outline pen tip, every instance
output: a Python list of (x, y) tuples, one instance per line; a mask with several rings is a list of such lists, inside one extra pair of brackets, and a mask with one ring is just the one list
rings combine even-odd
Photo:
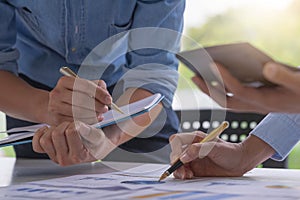
[(164, 172), (161, 176), (158, 181), (159, 182), (165, 179), (165, 178), (169, 176), (169, 173), (168, 172)]

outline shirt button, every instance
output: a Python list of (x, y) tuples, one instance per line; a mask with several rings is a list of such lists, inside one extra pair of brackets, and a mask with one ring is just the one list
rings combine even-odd
[(74, 46), (72, 49), (71, 47), (71, 51), (74, 52), (77, 50)]

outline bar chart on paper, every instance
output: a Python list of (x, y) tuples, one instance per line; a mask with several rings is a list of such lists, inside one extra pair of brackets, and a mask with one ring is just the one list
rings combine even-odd
[(86, 174), (33, 182), (8, 187), (0, 189), (0, 199), (22, 199), (26, 198), (37, 199), (101, 199), (130, 199), (202, 199), (206, 200), (217, 199), (275, 199), (297, 199), (300, 195), (300, 183), (297, 178), (290, 176), (288, 181), (280, 181), (278, 174), (281, 173), (288, 177), (288, 171), (275, 171), (270, 177), (267, 175), (268, 169), (255, 169), (247, 174), (243, 177), (229, 178), (202, 178), (187, 180), (176, 180), (172, 176), (161, 182), (157, 181), (160, 175), (169, 166), (152, 164), (146, 164), (129, 170), (104, 174)]

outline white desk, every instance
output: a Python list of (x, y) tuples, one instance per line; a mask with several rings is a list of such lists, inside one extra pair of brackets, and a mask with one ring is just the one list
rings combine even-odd
[[(170, 178), (168, 182), (176, 186), (174, 192), (174, 186), (172, 192), (168, 192), (168, 195), (180, 195), (175, 199), (199, 199), (199, 195), (203, 199), (207, 200), (218, 199), (242, 200), (249, 199), (268, 199), (277, 200), (300, 199), (300, 170), (276, 169), (254, 169), (243, 177), (233, 178), (202, 178), (197, 180), (193, 180), (189, 182), (175, 181)], [(17, 160), (10, 158), (0, 158), (0, 184), (2, 188), (0, 188), (0, 195), (6, 190), (7, 186), (15, 186), (19, 187), (20, 184), (32, 181), (44, 180), (54, 178), (67, 177), (73, 175), (78, 175), (93, 174), (94, 177), (101, 176), (110, 177), (102, 174), (122, 170), (128, 169), (143, 165), (138, 163), (131, 163), (109, 162), (98, 163), (77, 165), (69, 167), (61, 167), (53, 163), (49, 160)], [(111, 198), (107, 199), (128, 199), (120, 195), (117, 191), (113, 191)], [(146, 199), (170, 199), (165, 196), (157, 196), (151, 198), (143, 196)], [(140, 195), (140, 189), (130, 191), (130, 195)], [(186, 189), (191, 191), (180, 192), (186, 184), (191, 184)], [(99, 181), (97, 186), (102, 186), (106, 184)], [(163, 168), (167, 165), (156, 165)], [(97, 190), (98, 194), (101, 196), (101, 191)], [(81, 199), (86, 197), (85, 196), (75, 198)], [(87, 197), (85, 199), (96, 199)], [(181, 195), (187, 195), (183, 198)], [(158, 190), (155, 191), (157, 195)], [(23, 199), (22, 197), (17, 199)]]
[(46, 179), (63, 177), (80, 174), (100, 174), (112, 172), (117, 171), (117, 169), (124, 170), (141, 165), (142, 164), (136, 163), (123, 163), (121, 164), (117, 162), (105, 162), (106, 164), (100, 162), (96, 163), (90, 163), (71, 166), (67, 167), (63, 167), (59, 166), (51, 161), (46, 159), (36, 159), (38, 160), (30, 159), (20, 159), (0, 157), (0, 187), (4, 187), (21, 183), (33, 181), (44, 180)]

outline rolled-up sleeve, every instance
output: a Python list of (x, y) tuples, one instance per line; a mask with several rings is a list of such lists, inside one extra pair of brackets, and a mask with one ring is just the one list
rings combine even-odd
[(277, 160), (282, 160), (286, 158), (290, 152), (300, 139), (300, 114), (287, 114), (271, 113), (264, 118), (261, 123), (250, 133), (258, 137), (264, 141), (268, 144), (274, 149), (276, 153), (272, 157), (272, 159)]
[(18, 50), (14, 48), (14, 47), (16, 40), (16, 32), (15, 13), (14, 8), (12, 8), (8, 3), (7, 5), (6, 1), (0, 0), (0, 54), (0, 70), (4, 70), (12, 72), (16, 74), (17, 74), (17, 59), (19, 58), (19, 54)]
[(130, 34), (128, 42), (129, 51), (126, 56), (127, 59), (127, 63), (126, 67), (128, 71), (123, 78), (125, 89), (132, 87), (139, 88), (143, 88), (153, 93), (162, 93), (165, 97), (164, 104), (169, 107), (172, 103), (173, 96), (177, 86), (178, 78), (178, 62), (174, 54), (179, 51), (180, 40), (183, 24), (183, 15), (185, 4), (185, 0), (141, 0), (137, 2), (135, 10)]

